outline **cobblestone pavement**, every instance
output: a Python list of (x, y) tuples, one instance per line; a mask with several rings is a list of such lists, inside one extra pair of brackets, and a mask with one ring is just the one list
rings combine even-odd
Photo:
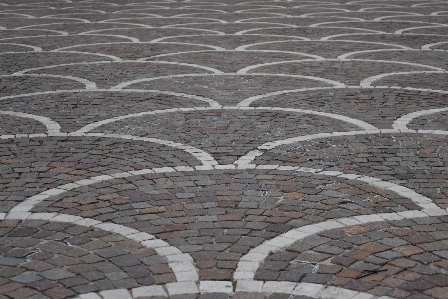
[(448, 0), (290, 0), (0, 0), (0, 299), (128, 299), (135, 298), (158, 299), (412, 299), (448, 299)]

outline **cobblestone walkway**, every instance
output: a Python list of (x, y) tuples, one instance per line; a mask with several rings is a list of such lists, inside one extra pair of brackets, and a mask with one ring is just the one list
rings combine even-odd
[(134, 299), (312, 299), (411, 299), (448, 298), (448, 0), (302, 0), (298, 1), (270, 0), (0, 0), (0, 299)]

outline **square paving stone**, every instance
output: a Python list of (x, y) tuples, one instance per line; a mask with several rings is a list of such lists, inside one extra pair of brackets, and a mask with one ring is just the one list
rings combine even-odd
[(56, 268), (49, 270), (38, 273), (45, 278), (51, 280), (59, 280), (75, 276), (74, 274), (68, 271), (63, 268)]

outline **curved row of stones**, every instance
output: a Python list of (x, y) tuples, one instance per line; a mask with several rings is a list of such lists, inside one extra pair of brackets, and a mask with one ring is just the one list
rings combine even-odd
[(0, 183), (0, 298), (85, 298), (198, 298), (203, 299), (278, 298), (445, 298), (448, 285), (447, 114), (447, 97), (448, 3), (441, 1), (224, 1), (27, 1), (0, 1)]

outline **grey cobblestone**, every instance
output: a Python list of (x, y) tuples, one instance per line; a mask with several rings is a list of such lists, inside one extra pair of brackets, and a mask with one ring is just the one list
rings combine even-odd
[(395, 299), (446, 298), (448, 253), (447, 183), (447, 79), (446, 3), (403, 0), (386, 3), (337, 0), (325, 3), (298, 1), (151, 2), (142, 0), (54, 1), (2, 0), (0, 10), (0, 298), (15, 299), (73, 298), (86, 299), (133, 298), (210, 299), (298, 299), (325, 298), (337, 294), (336, 299), (388, 296)]

